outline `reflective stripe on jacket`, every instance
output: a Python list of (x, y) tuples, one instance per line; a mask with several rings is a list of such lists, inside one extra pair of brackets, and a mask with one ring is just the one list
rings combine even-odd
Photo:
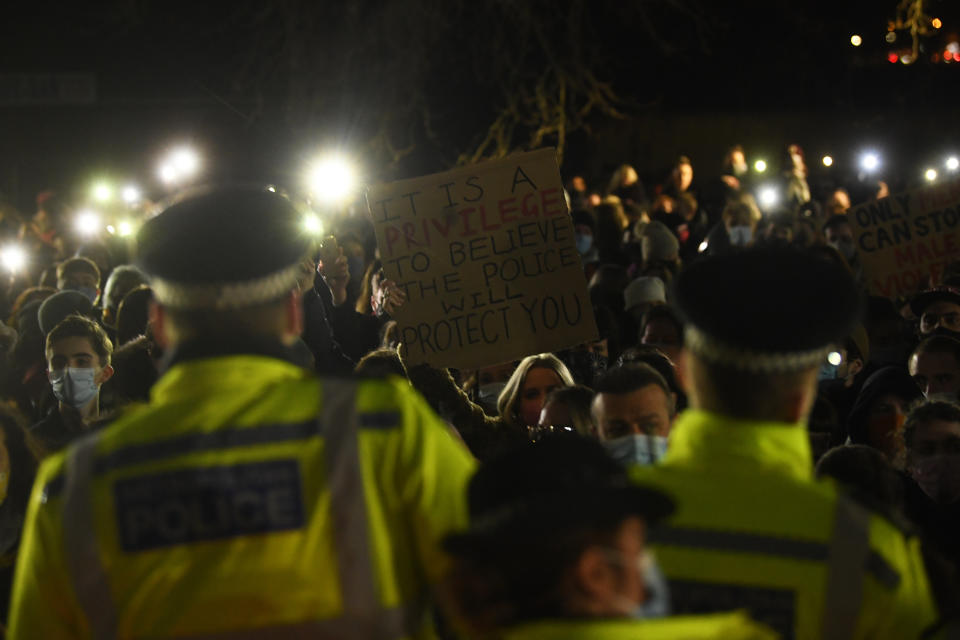
[(662, 488), (677, 500), (677, 513), (658, 531), (650, 532), (659, 563), (669, 580), (674, 613), (700, 613), (743, 608), (785, 636), (804, 639), (863, 638), (916, 638), (937, 619), (917, 540), (906, 536), (881, 517), (873, 515), (838, 493), (831, 483), (813, 481), (811, 455), (806, 431), (802, 425), (737, 421), (700, 411), (687, 411), (674, 425), (667, 454), (660, 466), (634, 469), (634, 480)]
[(149, 407), (138, 408), (113, 425), (43, 463), (32, 496), (15, 581), (10, 630), (11, 638), (193, 637), (198, 638), (401, 638), (423, 634), (427, 588), (445, 568), (438, 540), (467, 523), (466, 485), (474, 466), (469, 454), (405, 381), (322, 380), (284, 361), (257, 356), (227, 356), (185, 362), (172, 368), (155, 386)]

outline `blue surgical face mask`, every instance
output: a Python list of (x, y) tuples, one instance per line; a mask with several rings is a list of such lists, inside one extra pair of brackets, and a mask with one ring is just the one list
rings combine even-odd
[(634, 434), (604, 441), (603, 444), (612, 457), (623, 465), (651, 465), (661, 460), (667, 452), (668, 444), (668, 439), (663, 436), (639, 434)]
[(96, 288), (92, 287), (79, 287), (74, 290), (79, 292), (89, 299), (91, 303), (95, 303), (99, 292)]
[(750, 226), (743, 225), (741, 226), (732, 226), (728, 231), (728, 235), (732, 246), (747, 246), (752, 240), (753, 232)]
[(818, 373), (818, 381), (833, 380), (838, 378), (839, 365), (835, 365), (825, 361), (821, 366)]
[(67, 368), (50, 371), (48, 375), (54, 394), (59, 401), (74, 408), (79, 409), (87, 405), (97, 394), (99, 387), (95, 381), (96, 373), (95, 368), (81, 368), (65, 367)]
[(575, 234), (576, 247), (578, 252), (582, 255), (586, 255), (591, 249), (593, 245), (593, 236), (585, 234)]
[(624, 609), (628, 617), (640, 619), (668, 617), (671, 611), (669, 590), (668, 583), (653, 555), (647, 552), (641, 554), (632, 562), (628, 563), (627, 560), (619, 550), (612, 550), (611, 559), (617, 559), (618, 564), (628, 566), (633, 563), (641, 573), (645, 588), (645, 601), (641, 604), (624, 602)]

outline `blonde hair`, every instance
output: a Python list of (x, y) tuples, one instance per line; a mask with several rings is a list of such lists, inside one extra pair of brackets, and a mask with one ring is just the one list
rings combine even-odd
[(507, 382), (498, 399), (497, 408), (500, 416), (507, 425), (518, 427), (525, 427), (518, 423), (517, 408), (520, 399), (522, 386), (530, 370), (536, 368), (544, 368), (553, 370), (558, 375), (565, 386), (573, 386), (575, 383), (569, 370), (556, 356), (550, 353), (543, 353), (525, 357), (519, 364)]

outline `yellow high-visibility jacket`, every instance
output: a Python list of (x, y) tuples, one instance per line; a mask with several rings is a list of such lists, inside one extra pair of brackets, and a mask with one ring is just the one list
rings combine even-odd
[(780, 636), (768, 628), (752, 621), (742, 612), (735, 613), (672, 617), (655, 619), (591, 619), (551, 620), (528, 623), (503, 631), (502, 640), (776, 640)]
[(679, 417), (670, 435), (668, 452), (660, 465), (632, 470), (635, 481), (660, 488), (676, 499), (677, 511), (651, 538), (659, 563), (669, 581), (674, 615), (746, 608), (753, 619), (769, 625), (784, 636), (805, 639), (861, 638), (906, 640), (918, 637), (938, 621), (917, 538), (908, 537), (883, 518), (872, 514), (839, 493), (832, 483), (814, 481), (808, 436), (803, 425), (741, 421), (692, 409)]
[(102, 432), (95, 433), (42, 464), (31, 499), (15, 578), (9, 637), (22, 639), (170, 637), (315, 638), (415, 638), (427, 633), (425, 606), (429, 588), (446, 566), (438, 542), (446, 533), (467, 525), (466, 486), (475, 464), (465, 449), (405, 381), (316, 379), (308, 372), (276, 358), (251, 355), (229, 355), (176, 363), (155, 385), (149, 406), (139, 407)]

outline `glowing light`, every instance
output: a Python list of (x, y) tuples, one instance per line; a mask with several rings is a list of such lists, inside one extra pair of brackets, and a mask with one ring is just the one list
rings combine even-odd
[(276, 187), (272, 185), (268, 185), (266, 189), (267, 191), (272, 193), (276, 193)]
[(933, 18), (935, 19), (932, 19), (931, 23), (934, 29), (939, 29), (941, 28), (943, 23), (942, 23), (941, 19), (937, 18)]
[(180, 147), (171, 151), (164, 159), (160, 167), (159, 172), (160, 177), (163, 182), (169, 184), (186, 181), (194, 176), (198, 171), (200, 167), (200, 158), (198, 154), (194, 149), (187, 147)]
[(851, 44), (855, 47), (857, 47), (861, 46), (862, 42), (862, 37), (859, 35), (855, 34), (851, 36), (850, 40)]
[(310, 213), (304, 216), (303, 223), (304, 230), (308, 233), (318, 235), (323, 233), (323, 224), (316, 214)]
[(888, 54), (887, 58), (890, 63), (895, 63), (899, 61), (899, 55), (896, 53), (892, 52)]
[(165, 183), (171, 183), (177, 179), (177, 173), (176, 168), (169, 164), (165, 164), (160, 167), (159, 174), (161, 180)]
[(768, 186), (760, 189), (758, 195), (758, 199), (762, 207), (767, 208), (773, 207), (779, 201), (779, 195), (775, 187)]
[(834, 161), (832, 157), (829, 155), (825, 155), (822, 159), (822, 164), (827, 167), (828, 167), (832, 166)]
[(834, 351), (829, 353), (827, 357), (827, 361), (834, 366), (839, 366), (842, 362), (842, 356), (838, 351)]
[(911, 64), (914, 60), (911, 54), (903, 54), (905, 55), (901, 56), (900, 61), (902, 64), (907, 65)]
[(135, 185), (127, 185), (122, 189), (121, 195), (124, 202), (128, 204), (134, 204), (140, 200), (141, 196), (140, 190)]
[(763, 159), (755, 161), (754, 168), (756, 172), (761, 173), (765, 172), (767, 168), (767, 164)]
[(889, 32), (885, 35), (885, 39), (887, 43), (891, 43), (891, 44), (895, 42), (897, 37), (895, 32)]
[(860, 163), (861, 167), (864, 171), (871, 172), (875, 171), (880, 166), (880, 158), (876, 153), (868, 152), (861, 157)]
[(16, 245), (10, 245), (0, 250), (0, 261), (5, 269), (14, 273), (23, 269), (27, 261), (27, 257), (25, 251), (20, 247)]
[(698, 253), (702, 253), (706, 251), (708, 247), (708, 243), (705, 239), (705, 241), (701, 242), (698, 248)]
[(107, 183), (101, 182), (94, 185), (92, 191), (92, 196), (97, 202), (104, 203), (109, 202), (113, 196), (113, 188)]
[(952, 156), (947, 159), (945, 164), (947, 169), (951, 171), (957, 171), (960, 167), (960, 157)]
[(126, 237), (132, 235), (133, 231), (133, 226), (131, 222), (125, 220), (119, 222), (117, 226), (117, 234), (122, 237)]
[(92, 235), (98, 232), (100, 228), (100, 220), (99, 215), (92, 211), (83, 211), (78, 214), (75, 222), (77, 231), (84, 235)]
[(109, 234), (114, 235), (116, 232), (116, 228), (112, 225), (107, 225), (106, 229)]
[(947, 45), (946, 49), (953, 54), (960, 53), (960, 45), (957, 41), (953, 41)]
[(929, 168), (925, 171), (924, 176), (927, 181), (932, 182), (936, 180), (938, 175), (937, 171), (933, 168)]
[(319, 160), (310, 168), (307, 179), (310, 190), (319, 199), (332, 203), (344, 201), (351, 196), (356, 186), (357, 181), (355, 169), (346, 158), (336, 155), (330, 155)]

